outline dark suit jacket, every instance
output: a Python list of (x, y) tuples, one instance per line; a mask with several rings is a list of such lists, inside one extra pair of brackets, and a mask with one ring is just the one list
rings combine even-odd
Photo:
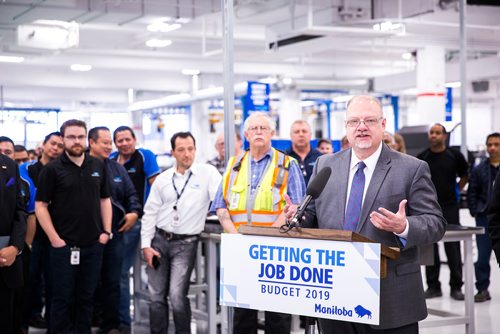
[[(423, 290), (417, 246), (436, 242), (444, 236), (446, 222), (442, 215), (427, 163), (405, 154), (398, 153), (383, 144), (382, 151), (367, 189), (360, 219), (356, 232), (384, 245), (401, 248), (400, 259), (387, 261), (387, 278), (381, 279), (380, 305), (380, 329), (400, 327), (424, 319), (427, 315), (427, 310)], [(312, 178), (323, 168), (329, 166), (332, 170), (332, 175), (320, 196), (309, 205), (305, 226), (343, 230), (351, 153), (351, 148), (335, 154), (321, 156), (316, 163)], [(408, 238), (405, 247), (395, 234), (377, 229), (369, 220), (369, 214), (381, 206), (393, 212), (398, 212), (400, 200), (407, 199), (406, 213), (409, 224)]]
[[(23, 249), (26, 230), (26, 214), (24, 210), (24, 206), (23, 199), (21, 195), (21, 180), (19, 176), (19, 170), (17, 164), (12, 160), (4, 155), (0, 154), (0, 236), (10, 236), (10, 245), (16, 246), (19, 251)], [(15, 288), (23, 285), (22, 262), (21, 257), (19, 255), (10, 267), (0, 267), (0, 279), (3, 279), (6, 285), (10, 288)]]
[(496, 177), (494, 185), (492, 198), (490, 204), (488, 212), (488, 229), (492, 244), (492, 249), (495, 253), (496, 259), (500, 267), (500, 171)]

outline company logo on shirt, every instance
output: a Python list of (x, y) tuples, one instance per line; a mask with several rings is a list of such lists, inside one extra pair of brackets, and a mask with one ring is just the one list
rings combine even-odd
[(91, 175), (91, 177), (100, 177), (100, 176), (99, 172), (95, 171), (97, 172), (93, 172)]
[(117, 183), (121, 183), (122, 182), (122, 178), (119, 176), (117, 176), (113, 178), (113, 182)]
[(136, 168), (134, 167), (132, 167), (126, 171), (129, 173), (135, 173), (136, 172)]

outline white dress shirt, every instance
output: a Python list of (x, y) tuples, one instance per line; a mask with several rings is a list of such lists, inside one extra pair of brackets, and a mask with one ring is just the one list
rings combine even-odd
[[(203, 163), (195, 163), (183, 174), (178, 173), (175, 166), (165, 171), (158, 176), (154, 182), (144, 208), (144, 214), (142, 218), (141, 237), (141, 248), (151, 247), (151, 242), (155, 234), (155, 229), (158, 228), (171, 233), (193, 235), (201, 233), (204, 227), (210, 202), (214, 199), (222, 178), (220, 174), (214, 166)], [(181, 197), (177, 200), (177, 193), (182, 193)], [(171, 181), (175, 182), (176, 191)], [(175, 205), (178, 210), (173, 210)]]

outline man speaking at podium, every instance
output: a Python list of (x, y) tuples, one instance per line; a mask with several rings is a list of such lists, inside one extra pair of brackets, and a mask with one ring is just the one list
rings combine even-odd
[[(348, 102), (345, 122), (347, 137), (352, 148), (344, 150), (334, 155), (324, 155), (319, 158), (313, 172), (312, 178), (325, 167), (330, 167), (333, 173), (321, 194), (317, 199), (311, 202), (300, 225), (304, 227), (317, 227), (323, 229), (350, 230), (389, 247), (398, 247), (401, 251), (400, 258), (387, 262), (387, 276), (381, 280), (380, 307), (380, 325), (376, 326), (332, 320), (319, 319), (319, 326), (322, 333), (418, 333), (418, 322), (428, 315), (423, 290), (417, 246), (436, 242), (441, 239), (445, 231), (445, 221), (437, 201), (436, 192), (432, 182), (428, 165), (424, 162), (410, 156), (392, 150), (382, 143), (386, 122), (380, 101), (372, 96), (361, 95), (355, 97)], [(285, 210), (288, 218), (292, 218), (297, 208), (287, 203)]]

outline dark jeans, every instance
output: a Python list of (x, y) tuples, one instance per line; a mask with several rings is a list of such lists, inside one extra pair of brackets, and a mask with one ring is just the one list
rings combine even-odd
[[(234, 308), (233, 333), (244, 334), (257, 334), (258, 330), (257, 323), (258, 310), (239, 308)], [(286, 314), (267, 311), (265, 313), (265, 334), (290, 334), (291, 328), (291, 314)]]
[(118, 329), (120, 324), (119, 312), (120, 292), (120, 279), (123, 253), (122, 234), (114, 233), (113, 238), (104, 246), (100, 283), (96, 291), (95, 306), (95, 312), (102, 320), (99, 328), (106, 333), (113, 329)]
[(45, 319), (49, 326), (50, 321), (51, 291), (49, 256), (50, 243), (47, 237), (44, 235), (42, 236), (38, 236), (33, 240), (31, 253), (29, 277), (28, 280), (28, 287), (29, 301), (27, 306), (26, 315), (27, 318), (41, 316), (44, 305), (45, 303)]
[(335, 334), (418, 334), (419, 330), (418, 323), (414, 323), (404, 326), (395, 328), (387, 329), (373, 329), (370, 325), (364, 324), (333, 320), (322, 319), (318, 319), (319, 322), (318, 325), (322, 333)]
[(476, 234), (476, 240), (478, 251), (478, 257), (477, 261), (474, 266), (475, 267), (476, 285), (477, 290), (480, 291), (487, 290), (490, 284), (490, 262), (492, 250), (491, 240), (489, 236), (488, 227), (488, 220), (486, 214), (482, 213), (483, 214), (477, 214), (475, 219), (476, 221), (476, 225), (485, 228), (485, 234), (480, 235)]
[(27, 244), (25, 244), (21, 255), (22, 259), (23, 269), (23, 274), (24, 284), (20, 287), (15, 289), (14, 296), (14, 317), (16, 332), (21, 333), (23, 329), (28, 328), (27, 322), (25, 320), (25, 314), (26, 306), (28, 302), (29, 298), (28, 283), (27, 278), (29, 275), (29, 270), (30, 258), (31, 252)]
[[(15, 325), (14, 310), (14, 297), (15, 289), (9, 288), (4, 282), (3, 278), (0, 275), (0, 324), (1, 332), (7, 334), (18, 334), (14, 330)], [(0, 272), (4, 269), (0, 268)]]
[(134, 226), (127, 232), (123, 233), (122, 246), (123, 254), (121, 271), (120, 290), (120, 300), (119, 307), (120, 323), (130, 327), (131, 326), (130, 305), (131, 298), (130, 293), (130, 286), (129, 271), (133, 264), (137, 253), (140, 239), (141, 223), (139, 219)]
[[(450, 279), (449, 283), (452, 290), (460, 290), (463, 284), (462, 275), (462, 268), (461, 255), (460, 242), (445, 242), (444, 245), (450, 271)], [(439, 279), (441, 262), (438, 250), (438, 245), (434, 243), (434, 264), (426, 267), (426, 274), (427, 284), (429, 288), (439, 290), (442, 288)], [(452, 224), (459, 225), (459, 209), (458, 204), (455, 206), (442, 208), (444, 218), (445, 218), (448, 224)]]
[(52, 334), (67, 333), (90, 334), (92, 316), (93, 300), (101, 269), (103, 249), (103, 244), (97, 243), (88, 247), (80, 248), (80, 265), (70, 265), (71, 248), (67, 245), (60, 248), (50, 247), (50, 257), (52, 274), (53, 291), (51, 315), (51, 326), (50, 330)]
[(156, 250), (161, 254), (158, 268), (154, 269), (148, 266), (146, 270), (148, 275), (148, 286), (151, 297), (151, 302), (149, 307), (150, 315), (150, 329), (151, 333), (168, 333), (169, 317), (169, 310), (168, 297), (172, 308), (176, 334), (191, 333), (191, 310), (189, 301), (187, 297), (191, 274), (195, 264), (197, 250), (199, 238), (195, 236), (179, 240), (167, 240), (161, 234), (156, 233), (151, 245)]

